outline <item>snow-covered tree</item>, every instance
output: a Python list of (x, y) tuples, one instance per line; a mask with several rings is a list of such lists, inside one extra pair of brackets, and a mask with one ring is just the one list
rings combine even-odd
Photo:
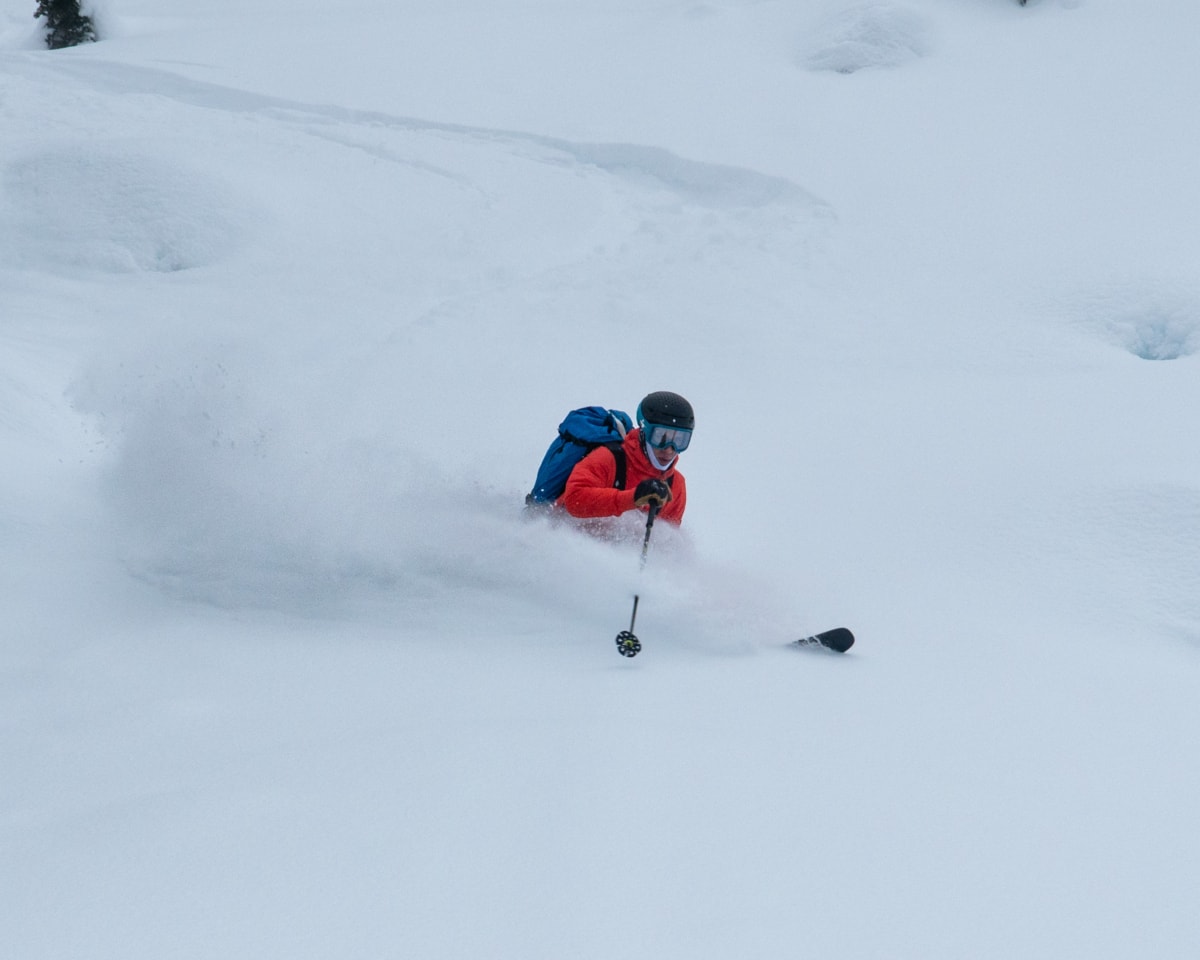
[(35, 18), (46, 17), (46, 45), (52, 49), (57, 49), (94, 41), (97, 37), (93, 21), (81, 12), (79, 0), (39, 0)]

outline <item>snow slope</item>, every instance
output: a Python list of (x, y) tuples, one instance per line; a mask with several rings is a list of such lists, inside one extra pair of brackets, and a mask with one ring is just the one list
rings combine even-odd
[[(1186, 0), (811, 0), (257, 4), (94, 0), (104, 42), (63, 52), (40, 49), (30, 2), (0, 2), (0, 458), (0, 928), (13, 958), (855, 958), (1193, 958), (1200, 943), (1196, 757), (1200, 733), (1200, 461), (1192, 422), (1200, 397), (1199, 11)], [(605, 542), (521, 514), (520, 500), (564, 410), (598, 402), (631, 409), (653, 389), (679, 390), (698, 410), (684, 531), (657, 526), (642, 573), (636, 520)], [(788, 638), (845, 623), (860, 639), (845, 658), (787, 648)], [(643, 655), (627, 662), (613, 648), (637, 591)]]

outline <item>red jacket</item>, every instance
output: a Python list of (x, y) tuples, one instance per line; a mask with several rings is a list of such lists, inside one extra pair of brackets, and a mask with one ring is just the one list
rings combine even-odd
[(665, 471), (659, 471), (650, 462), (641, 448), (640, 429), (635, 428), (627, 434), (622, 444), (627, 464), (624, 490), (613, 489), (616, 478), (616, 459), (609, 449), (600, 447), (592, 451), (576, 465), (569, 477), (564, 492), (557, 502), (572, 516), (582, 518), (617, 516), (635, 508), (634, 503), (635, 488), (645, 479), (659, 478), (670, 483), (673, 498), (658, 512), (658, 517), (674, 524), (680, 524), (686, 507), (686, 483), (683, 475), (675, 469), (678, 459)]

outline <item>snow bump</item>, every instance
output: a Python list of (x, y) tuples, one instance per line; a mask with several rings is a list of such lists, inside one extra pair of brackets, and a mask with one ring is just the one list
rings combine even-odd
[(223, 185), (168, 159), (145, 155), (134, 150), (71, 144), (27, 155), (8, 164), (0, 173), (0, 205), (7, 210), (0, 227), (0, 249), (10, 249), (9, 260), (51, 271), (80, 268), (112, 273), (171, 272), (212, 264), (227, 254), (238, 238), (238, 206)]
[(915, 13), (890, 3), (871, 2), (856, 4), (829, 16), (816, 27), (801, 58), (803, 65), (812, 70), (851, 74), (865, 69), (885, 67), (897, 67), (927, 55), (930, 49), (929, 28), (927, 21)]

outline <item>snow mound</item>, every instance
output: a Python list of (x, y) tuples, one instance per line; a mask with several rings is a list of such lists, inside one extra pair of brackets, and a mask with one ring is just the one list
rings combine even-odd
[(927, 55), (930, 49), (930, 29), (926, 19), (906, 9), (883, 1), (857, 4), (829, 16), (817, 26), (802, 57), (803, 64), (811, 70), (851, 74), (865, 69), (885, 67), (897, 67)]
[(224, 186), (198, 171), (119, 145), (69, 144), (24, 156), (9, 163), (0, 173), (0, 250), (6, 250), (9, 262), (51, 271), (84, 269), (110, 273), (173, 272), (210, 264), (224, 258), (240, 238), (240, 205)]

